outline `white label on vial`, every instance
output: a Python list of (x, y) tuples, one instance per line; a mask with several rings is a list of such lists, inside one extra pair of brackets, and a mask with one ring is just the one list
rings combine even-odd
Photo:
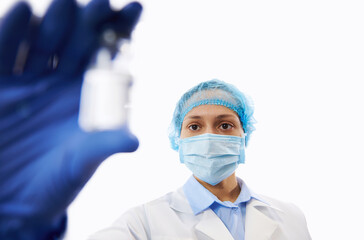
[(126, 106), (129, 102), (129, 91), (132, 81), (131, 75), (123, 74), (108, 69), (98, 68), (87, 70), (85, 75), (81, 93), (81, 97), (79, 117), (79, 126), (86, 131), (93, 131), (112, 130), (117, 129), (123, 126), (127, 120), (127, 111)]

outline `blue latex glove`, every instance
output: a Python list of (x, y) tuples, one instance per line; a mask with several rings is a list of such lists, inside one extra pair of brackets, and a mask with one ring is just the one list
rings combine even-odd
[(138, 20), (142, 9), (140, 3), (131, 3), (118, 12), (112, 11), (107, 0), (95, 0), (84, 7), (80, 7), (72, 0), (54, 0), (43, 19), (33, 18), (30, 8), (26, 3), (18, 3), (2, 20), (0, 30), (0, 239), (55, 239), (64, 232), (66, 224), (66, 209), (105, 158), (116, 152), (132, 152), (138, 148), (138, 140), (128, 130), (127, 126), (119, 130), (88, 133), (82, 131), (78, 125), (79, 100), (83, 74), (91, 58), (100, 45), (100, 37), (104, 29), (111, 28), (124, 37), (128, 37)]

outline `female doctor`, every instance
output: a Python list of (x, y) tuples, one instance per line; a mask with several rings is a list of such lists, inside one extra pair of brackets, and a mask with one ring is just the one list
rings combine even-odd
[(212, 80), (199, 84), (184, 94), (177, 104), (171, 125), (170, 140), (173, 149), (179, 152), (180, 160), (193, 174), (181, 188), (153, 201), (131, 209), (125, 213), (110, 227), (93, 235), (90, 239), (200, 239), (291, 240), (311, 240), (304, 215), (298, 208), (291, 204), (285, 203), (253, 193), (242, 180), (234, 175), (239, 164), (244, 163), (245, 157), (244, 151), (254, 127), (253, 106), (251, 101), (233, 85), (217, 80)]

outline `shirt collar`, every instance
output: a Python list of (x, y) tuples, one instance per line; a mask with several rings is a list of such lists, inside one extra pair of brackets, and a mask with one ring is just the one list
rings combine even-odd
[(214, 202), (216, 197), (199, 183), (193, 176), (191, 176), (184, 185), (183, 188), (186, 197), (192, 209), (194, 214), (196, 215), (210, 207)]
[[(266, 201), (263, 200), (260, 196), (256, 194), (248, 188), (247, 184), (241, 179), (238, 176), (237, 179), (238, 183), (241, 188), (241, 192), (238, 197), (236, 201), (236, 204), (241, 198), (241, 202), (247, 202), (252, 198), (256, 199), (257, 200), (265, 203), (269, 205)], [(244, 200), (248, 198), (246, 197), (249, 196), (249, 198), (248, 200)]]
[(241, 191), (238, 197), (234, 203), (226, 202), (222, 202), (214, 195), (204, 187), (192, 176), (188, 180), (183, 186), (183, 190), (188, 201), (192, 209), (194, 214), (196, 215), (202, 212), (207, 209), (215, 202), (221, 205), (228, 207), (232, 207), (232, 204), (236, 206), (242, 203), (248, 202), (252, 197), (260, 201), (261, 201), (259, 197), (255, 194), (250, 191), (245, 183), (239, 178), (237, 178), (238, 183), (241, 187)]

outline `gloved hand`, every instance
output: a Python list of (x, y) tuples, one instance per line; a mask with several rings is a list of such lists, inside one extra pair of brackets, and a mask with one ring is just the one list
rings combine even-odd
[(105, 158), (116, 152), (132, 152), (138, 148), (138, 140), (128, 130), (127, 125), (119, 130), (87, 133), (82, 131), (78, 125), (79, 100), (83, 74), (91, 58), (100, 45), (100, 37), (105, 29), (112, 29), (124, 37), (128, 37), (138, 20), (142, 9), (139, 3), (130, 3), (119, 11), (112, 11), (107, 0), (95, 0), (84, 7), (80, 7), (72, 0), (55, 0), (41, 20), (34, 17), (29, 6), (25, 3), (18, 3), (2, 20), (0, 30), (0, 239), (56, 239), (64, 231), (66, 224), (66, 209)]

